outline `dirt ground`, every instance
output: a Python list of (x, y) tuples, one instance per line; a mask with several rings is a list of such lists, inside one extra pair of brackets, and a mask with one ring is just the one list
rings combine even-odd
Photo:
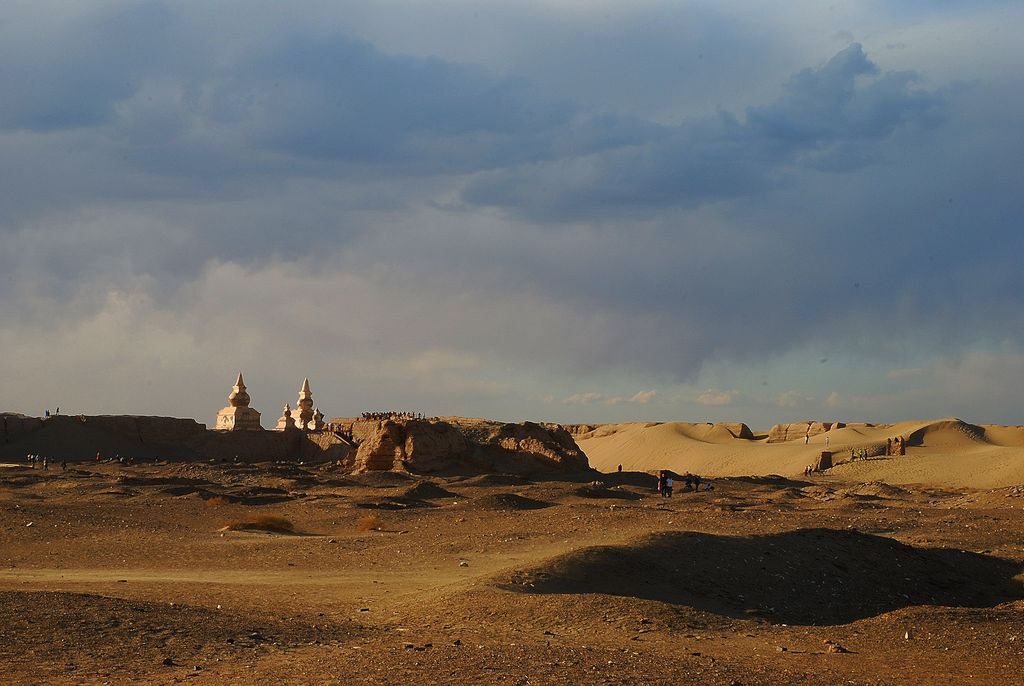
[[(1024, 684), (1024, 487), (984, 490), (843, 482), (826, 475), (799, 481), (777, 477), (716, 479), (714, 491), (658, 497), (650, 476), (629, 472), (574, 480), (530, 482), (518, 477), (428, 479), (399, 474), (344, 475), (330, 469), (281, 465), (103, 464), (32, 470), (22, 466), (0, 466), (0, 659), (5, 683), (726, 684)], [(223, 529), (228, 525), (257, 526), (285, 519), (294, 533)]]

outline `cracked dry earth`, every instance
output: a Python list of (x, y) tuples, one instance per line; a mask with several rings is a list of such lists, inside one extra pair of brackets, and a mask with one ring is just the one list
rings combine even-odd
[[(0, 470), (0, 653), (4, 683), (731, 684), (1024, 684), (1024, 603), (1020, 589), (1024, 564), (1024, 489), (966, 490), (767, 478), (719, 479), (714, 491), (658, 498), (646, 474), (605, 475), (603, 487), (573, 480), (529, 482), (515, 477), (421, 478), (398, 474), (351, 476), (313, 467), (166, 464), (141, 466), (72, 466), (66, 473), (10, 467)], [(257, 527), (276, 518), (288, 520), (295, 533), (267, 533)], [(248, 530), (223, 530), (228, 523), (249, 526)]]

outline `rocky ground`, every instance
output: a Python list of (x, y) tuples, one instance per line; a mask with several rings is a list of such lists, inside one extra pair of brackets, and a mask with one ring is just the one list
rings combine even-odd
[[(0, 467), (0, 658), (7, 683), (176, 683), (841, 684), (1024, 684), (1024, 607), (1020, 584), (1024, 567), (1024, 488), (981, 490), (843, 483), (824, 476), (805, 481), (766, 477), (715, 480), (715, 490), (660, 499), (644, 474), (606, 475), (601, 485), (582, 480), (532, 481), (518, 475), (423, 479), (399, 473), (348, 475), (329, 470), (280, 465), (163, 464), (125, 467), (103, 464), (46, 471)], [(292, 533), (261, 532), (283, 520)]]

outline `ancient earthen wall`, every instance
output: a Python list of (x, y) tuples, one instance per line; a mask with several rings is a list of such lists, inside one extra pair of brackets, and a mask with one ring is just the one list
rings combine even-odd
[(184, 443), (190, 444), (203, 438), (207, 432), (206, 426), (190, 419), (154, 416), (109, 415), (70, 417), (50, 418), (68, 421), (80, 421), (89, 426), (130, 438), (138, 439), (143, 443), (172, 445)]
[(772, 427), (769, 432), (767, 442), (774, 443), (801, 440), (806, 436), (814, 436), (834, 429), (843, 428), (845, 424), (838, 422), (803, 421), (791, 423), (779, 424)]
[(16, 413), (0, 413), (0, 440), (7, 440), (41, 428), (43, 424), (43, 420), (35, 417), (30, 417)]

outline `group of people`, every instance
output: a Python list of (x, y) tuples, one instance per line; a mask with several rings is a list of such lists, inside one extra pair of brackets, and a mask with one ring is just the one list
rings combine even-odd
[[(42, 470), (48, 470), (49, 468), (50, 461), (48, 457), (30, 453), (27, 456), (27, 461), (30, 468), (34, 469), (38, 468)], [(66, 460), (61, 460), (61, 466), (62, 470), (66, 470), (67, 466)]]
[(373, 420), (402, 419), (426, 419), (426, 416), (422, 413), (407, 412), (389, 411), (384, 412), (363, 412), (360, 419), (367, 420)]
[[(686, 473), (683, 478), (684, 488), (688, 491), (709, 491), (714, 489), (712, 481), (690, 473)], [(673, 493), (674, 484), (673, 473), (667, 470), (663, 470), (659, 472), (658, 481), (658, 491), (662, 498), (671, 498)]]
[[(116, 455), (112, 458), (108, 458), (106, 462), (116, 462), (121, 465), (134, 465), (136, 461), (134, 457), (127, 457)], [(95, 458), (95, 463), (102, 463), (104, 460), (100, 452), (97, 452)], [(236, 460), (237, 462), (237, 455)]]

